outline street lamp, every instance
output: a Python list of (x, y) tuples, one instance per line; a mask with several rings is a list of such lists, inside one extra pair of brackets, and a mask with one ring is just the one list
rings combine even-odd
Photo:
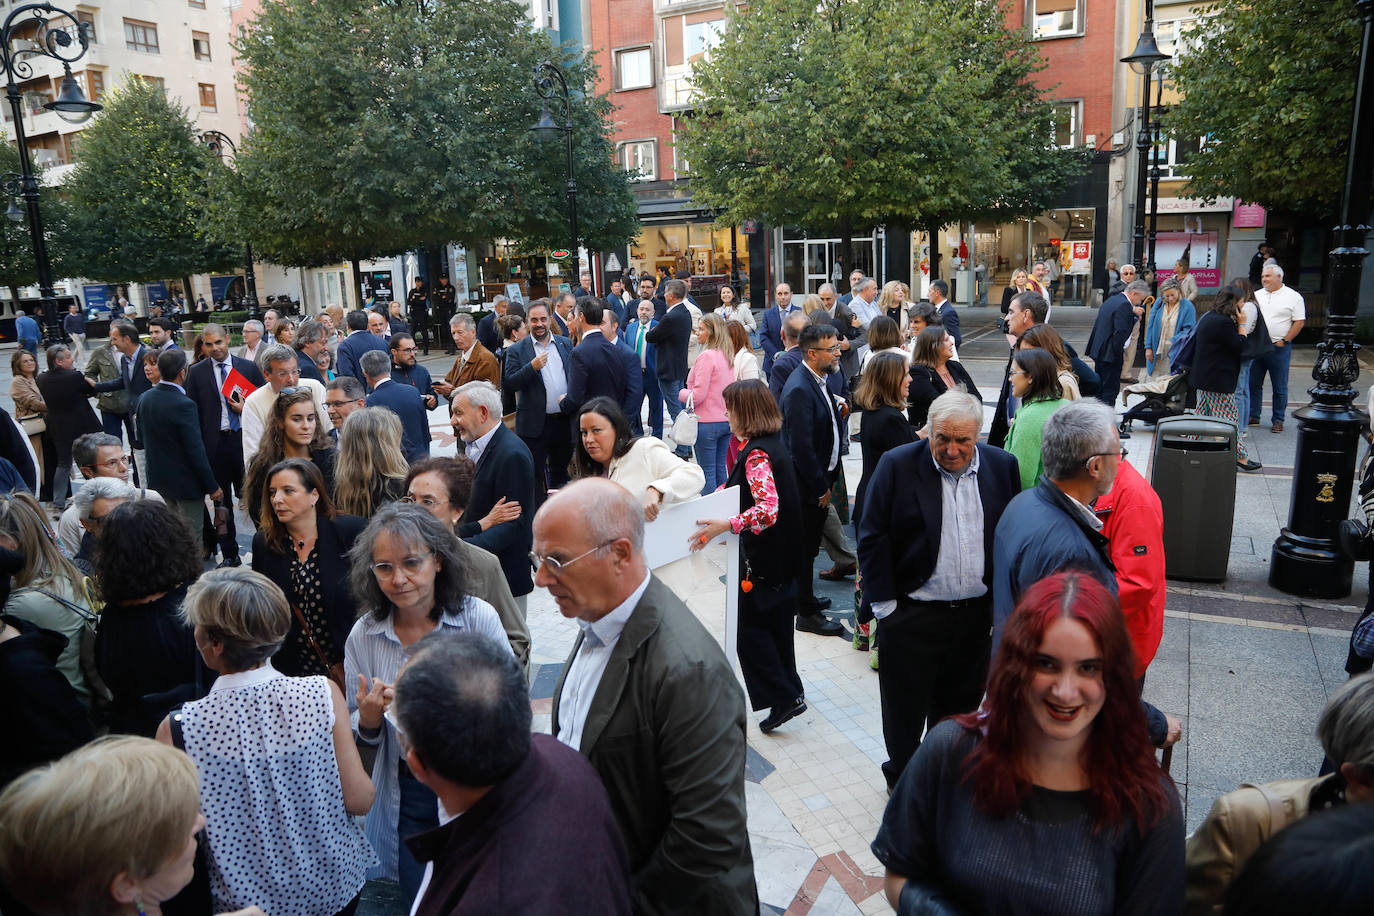
[(1295, 412), (1298, 434), (1288, 523), (1274, 543), (1271, 554), (1270, 584), (1288, 593), (1328, 598), (1345, 597), (1351, 590), (1354, 563), (1337, 548), (1337, 527), (1349, 509), (1364, 413), (1354, 406), (1359, 371), (1354, 333), (1366, 240), (1370, 232), (1371, 172), (1369, 165), (1374, 152), (1374, 1), (1355, 0), (1362, 29), (1347, 166), (1338, 225), (1334, 229), (1336, 245), (1330, 254), (1328, 321), (1312, 374), (1317, 384), (1308, 390), (1312, 402)]
[[(575, 286), (580, 276), (580, 259), (576, 201), (576, 185), (574, 173), (573, 126), (570, 94), (566, 80), (559, 67), (546, 59), (535, 67), (535, 85), (544, 102), (539, 121), (529, 129), (541, 140), (550, 140), (563, 132), (566, 142), (567, 194), (571, 237), (571, 252), (573, 267), (571, 284)], [(565, 122), (561, 125), (552, 118), (549, 103), (557, 98), (560, 93), (563, 101)]]
[(1148, 269), (1154, 274), (1154, 233), (1152, 228), (1150, 249), (1147, 256), (1145, 246), (1145, 214), (1147, 195), (1147, 177), (1153, 180), (1156, 211), (1159, 174), (1157, 162), (1149, 169), (1151, 148), (1153, 144), (1151, 87), (1152, 72), (1157, 66), (1172, 57), (1159, 49), (1154, 35), (1153, 0), (1146, 0), (1144, 25), (1134, 51), (1122, 60), (1135, 72), (1144, 76), (1140, 110), (1140, 122), (1136, 138), (1138, 161), (1132, 262), (1139, 262), (1142, 270)]
[[(203, 145), (223, 162), (236, 162), (237, 151), (234, 142), (225, 134), (216, 130), (207, 130), (202, 133), (200, 138)], [(244, 262), (245, 278), (245, 290), (250, 320), (260, 320), (258, 298), (255, 277), (254, 262), (250, 244), (245, 241), (245, 258)]]
[[(62, 62), (64, 71), (57, 98), (42, 106), (70, 123), (83, 123), (103, 106), (86, 99), (72, 73), (70, 64), (83, 56), (90, 46), (90, 24), (76, 20), (76, 16), (48, 3), (30, 3), (13, 9), (0, 28), (0, 59), (7, 81), (7, 95), (13, 119), (22, 172), (12, 178), (18, 178), (18, 188), (9, 192), (23, 198), (29, 226), (40, 290), (46, 344), (61, 342), (63, 335), (57, 319), (56, 297), (39, 205), (38, 183), (24, 132), (22, 102), (18, 81), (33, 78), (32, 57), (48, 57)], [(20, 49), (14, 48), (15, 32), (22, 30), (26, 33), (33, 31), (32, 44)], [(75, 36), (69, 26), (53, 25), (53, 19), (75, 23)], [(7, 214), (13, 220), (17, 208), (13, 200)]]

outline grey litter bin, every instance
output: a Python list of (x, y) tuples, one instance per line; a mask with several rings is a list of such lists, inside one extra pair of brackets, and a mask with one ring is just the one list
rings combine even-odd
[(1227, 575), (1235, 504), (1238, 428), (1228, 421), (1183, 414), (1157, 421), (1151, 464), (1151, 482), (1163, 505), (1163, 538), (1167, 577), (1179, 579), (1222, 581)]

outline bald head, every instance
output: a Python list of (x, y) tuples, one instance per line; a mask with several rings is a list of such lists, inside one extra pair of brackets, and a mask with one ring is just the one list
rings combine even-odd
[(643, 556), (644, 516), (641, 500), (617, 483), (604, 478), (588, 478), (562, 488), (545, 502), (533, 520), (533, 548), (536, 555), (545, 559), (536, 570), (536, 584), (548, 588), (565, 617), (596, 621), (624, 602), (639, 587), (648, 571)]

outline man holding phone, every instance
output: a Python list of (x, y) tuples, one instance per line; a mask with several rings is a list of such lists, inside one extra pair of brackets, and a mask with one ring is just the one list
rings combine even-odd
[[(225, 524), (217, 530), (222, 566), (240, 566), (232, 499), (234, 489), (242, 496), (244, 459), (241, 417), (245, 396), (266, 382), (255, 362), (229, 355), (229, 337), (219, 324), (207, 324), (200, 334), (205, 357), (189, 368), (185, 393), (197, 404), (202, 438), (212, 471), (224, 495), (217, 506), (226, 509)], [(253, 387), (245, 391), (244, 383)]]

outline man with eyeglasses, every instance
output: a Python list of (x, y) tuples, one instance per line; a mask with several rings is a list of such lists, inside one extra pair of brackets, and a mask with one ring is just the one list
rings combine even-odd
[(745, 706), (739, 683), (716, 640), (681, 600), (649, 571), (643, 554), (644, 516), (640, 501), (615, 482), (594, 478), (573, 483), (548, 499), (535, 518), (532, 563), (538, 584), (548, 589), (563, 616), (577, 621), (580, 632), (554, 696), (552, 731), (559, 741), (585, 755), (602, 779), (627, 849), (635, 896), (634, 911), (661, 914), (754, 914), (759, 907), (746, 820), (744, 777), (746, 749)]
[(392, 335), (389, 345), (392, 359), (391, 376), (392, 380), (415, 389), (420, 394), (426, 410), (432, 410), (438, 406), (438, 396), (434, 389), (431, 374), (426, 367), (418, 363), (418, 345), (415, 337), (411, 333), (399, 332)]
[[(131, 459), (120, 438), (106, 433), (86, 433), (73, 442), (73, 459), (85, 480), (110, 479), (128, 483), (130, 479)], [(68, 557), (77, 556), (83, 539), (83, 531), (78, 508), (79, 495), (86, 489), (84, 484), (77, 492), (73, 504), (65, 510), (56, 525), (59, 546)], [(157, 491), (134, 487), (135, 498), (146, 498), (161, 502), (165, 501)]]
[(813, 565), (819, 550), (845, 443), (844, 427), (847, 410), (842, 399), (835, 398), (827, 384), (827, 377), (836, 367), (840, 350), (835, 329), (827, 323), (807, 324), (800, 333), (798, 347), (802, 361), (785, 385), (780, 403), (783, 416), (783, 436), (791, 452), (802, 497), (803, 523), (798, 582), (797, 630), (827, 636), (844, 635), (844, 626), (821, 613), (830, 605), (829, 599), (820, 599), (815, 595)]
[(352, 412), (365, 406), (366, 393), (363, 384), (351, 376), (339, 376), (328, 383), (324, 402), (328, 416), (332, 424), (329, 434), (336, 446), (339, 440), (340, 431), (346, 419)]
[(161, 497), (154, 491), (141, 491), (118, 477), (99, 477), (88, 481), (78, 490), (68, 511), (74, 514), (77, 520), (77, 529), (80, 533), (77, 549), (70, 557), (74, 565), (86, 575), (92, 575), (94, 553), (103, 529), (105, 518), (119, 505), (150, 495), (160, 501)]

